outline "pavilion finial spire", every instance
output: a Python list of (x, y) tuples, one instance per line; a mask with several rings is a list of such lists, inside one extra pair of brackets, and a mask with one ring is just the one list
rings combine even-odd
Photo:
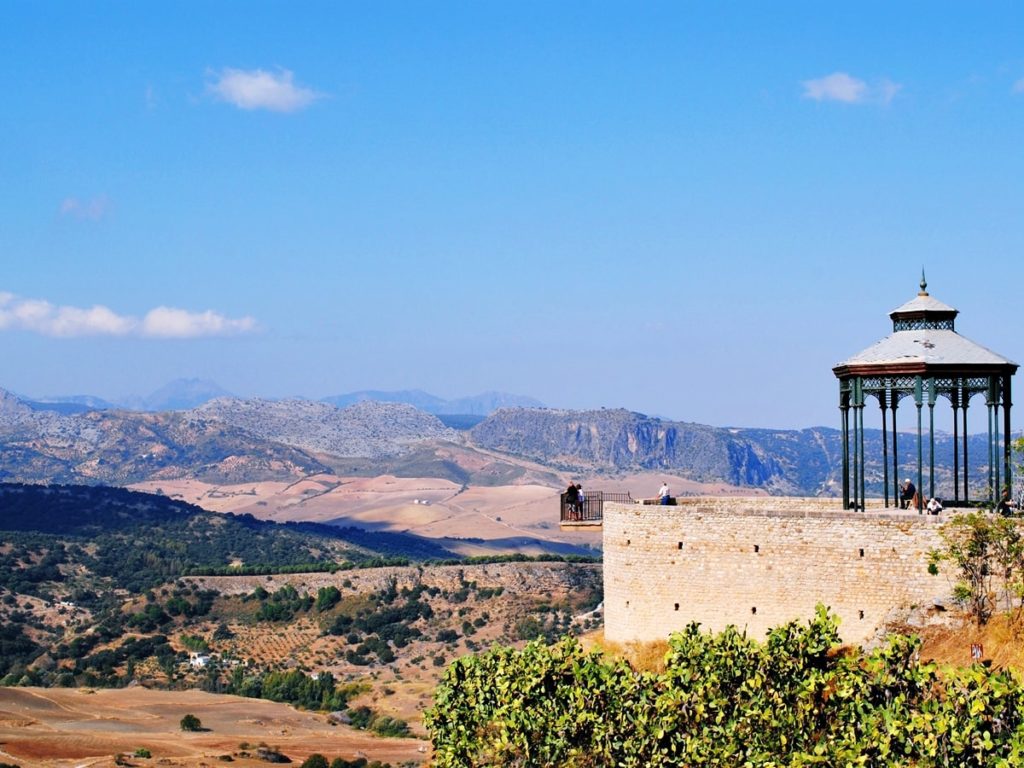
[(925, 271), (923, 267), (922, 268), (919, 296), (925, 296), (929, 295), (927, 291), (927, 283), (925, 275)]

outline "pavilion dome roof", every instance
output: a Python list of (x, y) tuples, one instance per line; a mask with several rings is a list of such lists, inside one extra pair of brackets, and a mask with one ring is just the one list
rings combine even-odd
[(920, 373), (925, 369), (934, 367), (961, 370), (990, 371), (994, 368), (1016, 370), (1016, 363), (957, 333), (955, 329), (955, 318), (959, 311), (929, 295), (925, 278), (922, 272), (919, 293), (912, 299), (891, 312), (893, 331), (890, 335), (835, 366), (833, 370), (840, 377), (857, 373), (858, 369), (865, 372)]
[(922, 292), (909, 301), (890, 312), (890, 317), (894, 319), (900, 316), (909, 315), (918, 315), (924, 313), (937, 313), (946, 316), (958, 314), (958, 310), (936, 299), (927, 293)]
[(887, 337), (840, 363), (836, 367), (854, 367), (866, 365), (890, 365), (913, 364), (931, 366), (1018, 366), (1014, 362), (959, 334), (952, 330), (924, 328), (917, 330), (906, 330), (896, 331)]

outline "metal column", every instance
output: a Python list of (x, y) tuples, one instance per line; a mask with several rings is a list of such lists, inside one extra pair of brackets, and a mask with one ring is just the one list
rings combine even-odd
[(859, 455), (860, 463), (859, 477), (860, 481), (859, 493), (860, 503), (860, 510), (866, 511), (865, 470), (866, 470), (865, 451), (864, 418), (865, 399), (862, 379), (858, 379), (858, 404), (857, 408), (858, 416)]
[(993, 449), (994, 483), (993, 489), (994, 495), (994, 501), (998, 501), (1001, 497), (1001, 478), (1002, 474), (1000, 464), (1001, 459), (1000, 442), (1000, 426), (999, 422), (1000, 408), (1000, 396), (998, 379), (994, 383), (994, 390), (995, 398), (993, 404)]
[(921, 513), (922, 509), (921, 501), (923, 481), (923, 462), (922, 439), (922, 417), (923, 395), (923, 384), (921, 376), (917, 376), (915, 380), (914, 398), (917, 411), (917, 482), (918, 513)]
[(842, 449), (843, 459), (842, 464), (843, 510), (850, 509), (850, 465), (849, 442), (849, 389), (844, 390), (844, 382), (840, 380), (840, 400)]
[(958, 385), (954, 379), (954, 386), (950, 395), (952, 414), (953, 437), (952, 442), (953, 458), (954, 505), (959, 502), (959, 457), (957, 412), (960, 398)]
[(894, 389), (892, 394), (893, 398), (892, 406), (892, 436), (893, 458), (893, 477), (895, 485), (894, 492), (894, 499), (899, 506), (900, 502), (900, 489), (898, 454), (897, 421), (897, 409), (899, 400), (899, 396)]
[(889, 507), (889, 493), (888, 440), (886, 428), (886, 418), (887, 390), (883, 388), (878, 396), (881, 412), (882, 434), (883, 458), (883, 478), (884, 500), (885, 509)]
[(986, 396), (987, 420), (988, 471), (989, 502), (995, 504), (997, 497), (995, 488), (994, 467), (993, 420), (993, 402), (994, 398), (993, 385), (993, 381), (990, 376)]
[(929, 492), (929, 499), (934, 498), (935, 494), (935, 466), (934, 455), (935, 451), (934, 438), (934, 409), (937, 395), (936, 390), (936, 382), (934, 378), (929, 378), (928, 385), (929, 429), (929, 477), (930, 481)]
[(1012, 471), (1011, 454), (1012, 450), (1011, 433), (1011, 377), (1008, 375), (1004, 375), (1002, 397), (1004, 421), (1004, 453), (1005, 485), (1013, 492)]
[(964, 500), (965, 504), (969, 502), (969, 493), (968, 489), (969, 471), (968, 436), (968, 415), (967, 411), (969, 403), (969, 392), (965, 388), (962, 406), (963, 430), (962, 440), (963, 442), (963, 480)]
[(851, 508), (858, 509), (859, 505), (859, 492), (860, 486), (859, 473), (860, 469), (859, 452), (860, 441), (858, 435), (858, 383), (859, 379), (855, 378), (851, 380), (852, 393), (851, 408), (852, 412), (853, 428), (852, 440), (853, 444), (852, 467), (852, 491)]

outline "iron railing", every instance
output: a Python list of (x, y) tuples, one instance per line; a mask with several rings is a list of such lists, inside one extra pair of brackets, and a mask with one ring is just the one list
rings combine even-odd
[(567, 501), (565, 491), (560, 496), (560, 523), (600, 523), (603, 519), (603, 502), (630, 503), (635, 503), (629, 493), (620, 493), (589, 490), (584, 490), (582, 503), (571, 503)]

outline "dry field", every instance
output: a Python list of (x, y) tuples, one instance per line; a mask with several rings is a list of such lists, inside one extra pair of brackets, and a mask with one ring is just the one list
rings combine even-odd
[[(134, 765), (194, 766), (220, 764), (219, 756), (234, 754), (234, 766), (264, 766), (268, 763), (238, 756), (241, 742), (257, 745), (262, 742), (278, 749), (297, 764), (314, 752), (350, 760), (360, 756), (397, 765), (427, 760), (429, 744), (415, 739), (383, 739), (343, 726), (329, 726), (324, 716), (295, 710), (288, 706), (267, 701), (203, 693), (198, 691), (170, 692), (133, 687), (119, 690), (0, 688), (0, 761), (28, 766), (114, 766), (116, 753), (131, 755), (138, 747), (150, 750), (153, 759), (131, 759)], [(206, 731), (188, 734), (180, 730), (180, 719), (189, 712), (200, 719)]]
[[(562, 532), (558, 522), (558, 499), (562, 486), (555, 488), (531, 483), (497, 486), (471, 486), (464, 488), (448, 480), (433, 478), (400, 478), (389, 475), (373, 477), (342, 477), (320, 474), (292, 483), (272, 482), (217, 486), (194, 480), (154, 481), (138, 484), (133, 489), (159, 493), (193, 503), (212, 511), (246, 513), (275, 522), (310, 521), (413, 534), (436, 540), (455, 552), (466, 555), (518, 552), (530, 554), (576, 546), (601, 548), (600, 532)], [(616, 477), (565, 477), (565, 485), (571, 479), (588, 489), (631, 493), (634, 498), (654, 496), (664, 479), (676, 495), (759, 495), (757, 491), (742, 489), (720, 483), (699, 483), (670, 475), (651, 473), (640, 473)]]

